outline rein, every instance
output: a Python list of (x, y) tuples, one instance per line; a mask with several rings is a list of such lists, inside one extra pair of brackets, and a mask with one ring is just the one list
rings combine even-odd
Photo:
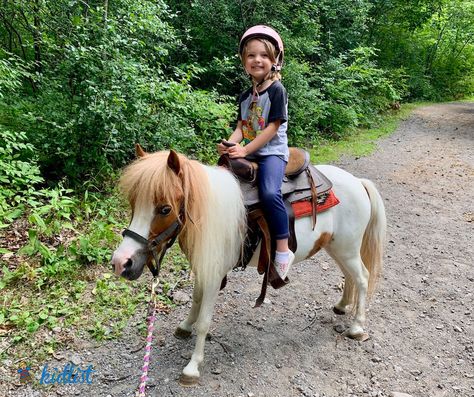
[(147, 320), (148, 320), (148, 331), (146, 341), (144, 360), (144, 364), (142, 368), (142, 375), (140, 379), (140, 383), (139, 388), (136, 394), (137, 397), (145, 397), (145, 391), (146, 383), (148, 379), (148, 371), (151, 352), (152, 342), (152, 336), (154, 328), (154, 323), (156, 319), (156, 313), (157, 301), (155, 291), (156, 288), (159, 284), (159, 278), (154, 277), (152, 282), (151, 297), (149, 304)]

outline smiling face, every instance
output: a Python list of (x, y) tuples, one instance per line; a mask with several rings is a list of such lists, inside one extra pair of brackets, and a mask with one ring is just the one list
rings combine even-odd
[(272, 45), (268, 41), (259, 39), (252, 39), (246, 43), (243, 54), (243, 60), (244, 67), (248, 74), (252, 76), (255, 81), (260, 82), (267, 78), (272, 70), (272, 67), (275, 62), (274, 52), (272, 54)]

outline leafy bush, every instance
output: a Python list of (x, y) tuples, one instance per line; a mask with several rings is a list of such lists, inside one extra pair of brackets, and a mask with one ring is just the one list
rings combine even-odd
[(345, 131), (360, 125), (365, 125), (375, 118), (377, 114), (387, 109), (392, 102), (400, 99), (400, 95), (395, 88), (387, 72), (377, 67), (372, 58), (376, 55), (373, 48), (361, 47), (350, 51), (347, 55), (343, 55), (328, 62), (325, 69), (321, 74), (326, 77), (321, 81), (327, 104), (325, 115), (321, 121), (322, 129), (333, 133), (337, 136), (343, 135)]
[(310, 146), (318, 142), (320, 135), (320, 121), (323, 115), (325, 105), (323, 94), (312, 67), (309, 63), (288, 61), (285, 65), (283, 73), (283, 83), (288, 90), (289, 100), (288, 106), (289, 110), (289, 128), (288, 133), (290, 144), (295, 145)]
[(21, 79), (25, 77), (29, 77), (30, 75), (26, 70), (20, 59), (4, 50), (0, 48), (0, 100), (4, 99), (7, 95), (15, 92), (21, 87), (22, 83)]
[[(227, 104), (228, 98), (212, 92), (193, 90), (189, 82), (203, 70), (191, 66), (181, 69), (169, 65), (169, 51), (181, 45), (169, 21), (173, 17), (163, 2), (150, 2), (146, 0), (134, 2), (124, 0), (114, 4), (108, 11), (108, 19), (105, 25), (103, 19), (105, 10), (100, 7), (88, 10), (87, 16), (80, 12), (82, 7), (80, 2), (71, 2), (73, 19), (65, 16), (63, 24), (70, 33), (65, 36), (62, 29), (54, 30), (49, 26), (51, 38), (44, 43), (45, 58), (38, 92), (26, 101), (18, 101), (10, 106), (9, 111), (17, 114), (15, 123), (22, 126), (38, 154), (37, 158), (44, 177), (50, 181), (58, 181), (65, 177), (76, 186), (86, 179), (107, 179), (113, 169), (120, 168), (131, 160), (135, 143), (139, 142), (149, 150), (176, 148), (202, 160), (213, 159), (216, 139), (228, 135), (228, 124), (235, 110)], [(59, 15), (66, 13), (66, 9), (56, 5)]]
[(9, 210), (23, 204), (34, 197), (36, 192), (36, 185), (43, 182), (37, 162), (33, 145), (28, 143), (26, 135), (24, 132), (15, 133), (0, 125), (0, 221), (2, 221), (5, 217), (11, 219), (19, 216), (21, 212)]

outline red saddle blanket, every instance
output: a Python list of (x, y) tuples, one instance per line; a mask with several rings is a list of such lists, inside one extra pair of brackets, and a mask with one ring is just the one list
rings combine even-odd
[[(296, 201), (291, 204), (294, 212), (295, 218), (299, 218), (312, 215), (312, 205), (311, 200), (302, 200), (300, 201)], [(336, 205), (340, 202), (331, 189), (327, 194), (322, 197), (318, 197), (318, 202), (316, 208), (318, 213), (322, 212)]]

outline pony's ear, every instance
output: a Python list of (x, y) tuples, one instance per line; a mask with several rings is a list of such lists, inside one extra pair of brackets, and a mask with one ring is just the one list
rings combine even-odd
[(137, 143), (135, 144), (135, 148), (136, 156), (140, 158), (141, 158), (147, 155), (147, 154), (143, 149), (139, 143)]
[(176, 175), (179, 175), (180, 169), (181, 168), (180, 163), (179, 157), (177, 153), (175, 151), (171, 150), (170, 151), (167, 162), (168, 166), (174, 171)]

